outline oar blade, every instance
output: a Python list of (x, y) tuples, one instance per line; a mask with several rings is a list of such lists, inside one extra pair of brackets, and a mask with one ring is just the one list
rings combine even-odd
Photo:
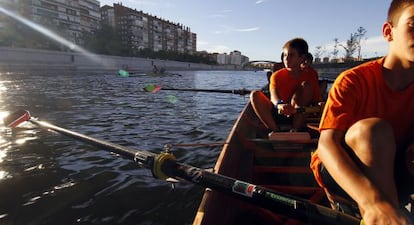
[(29, 120), (30, 119), (30, 115), (29, 111), (21, 109), (9, 115), (3, 119), (3, 121), (6, 127), (14, 128), (15, 127), (24, 122)]

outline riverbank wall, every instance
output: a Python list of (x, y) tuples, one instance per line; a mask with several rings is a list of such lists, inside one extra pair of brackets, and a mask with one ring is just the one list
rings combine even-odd
[[(83, 74), (117, 74), (121, 68), (130, 72), (139, 73), (146, 73), (152, 71), (154, 64), (158, 68), (163, 68), (167, 71), (200, 70), (243, 70), (242, 65), (211, 65), (195, 63), (145, 58), (131, 57), (125, 57), (72, 52), (52, 51), (35, 49), (19, 48), (0, 47), (0, 73), (38, 73)], [(313, 64), (313, 66), (318, 72), (322, 78), (333, 80), (341, 72), (362, 62), (349, 62), (347, 63), (325, 63)]]
[(367, 59), (369, 60), (361, 61), (355, 61), (339, 63), (315, 63), (311, 66), (318, 72), (320, 78), (323, 79), (327, 79), (332, 81), (342, 72), (348, 69), (359, 65), (367, 61), (371, 60), (373, 59)]
[(167, 71), (200, 70), (240, 70), (242, 66), (232, 65), (211, 65), (195, 63), (155, 59), (131, 57), (126, 57), (102, 55), (86, 53), (53, 51), (35, 49), (19, 48), (0, 47), (0, 72), (4, 73), (11, 72), (29, 72), (34, 73), (39, 72), (43, 73), (49, 71), (64, 73), (89, 74), (110, 74), (117, 73), (121, 68), (130, 72), (144, 73), (152, 71), (154, 64), (158, 68), (163, 68)]

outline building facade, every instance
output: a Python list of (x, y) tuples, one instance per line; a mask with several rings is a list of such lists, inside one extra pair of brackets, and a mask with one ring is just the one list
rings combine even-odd
[[(81, 45), (84, 43), (82, 39), (86, 33), (92, 34), (96, 31), (104, 24), (108, 25), (113, 28), (121, 36), (122, 45), (136, 53), (142, 50), (149, 50), (155, 52), (163, 51), (167, 52), (187, 54), (199, 54), (196, 49), (197, 41), (197, 37), (196, 33), (191, 32), (190, 28), (179, 23), (175, 23), (122, 5), (114, 3), (113, 6), (105, 5), (101, 7), (99, 0), (7, 0), (2, 6), (16, 12), (22, 16), (57, 33), (73, 43)], [(220, 54), (216, 53), (210, 54), (205, 53), (216, 60), (218, 64), (226, 65), (227, 64), (240, 65), (249, 60), (246, 56), (242, 55), (240, 51), (234, 51), (227, 54)], [(20, 24), (4, 15), (0, 14), (0, 27), (4, 30), (12, 30), (7, 28), (21, 26)], [(10, 35), (5, 38), (0, 33), (0, 45), (5, 46), (20, 46), (13, 44), (13, 34), (9, 31)], [(48, 43), (42, 43), (33, 47), (37, 48), (44, 48), (48, 49)], [(19, 29), (14, 29), (18, 33)]]
[(196, 34), (191, 32), (189, 27), (186, 27), (180, 24), (173, 23), (137, 10), (126, 7), (121, 4), (113, 4), (113, 6), (104, 5), (101, 9), (101, 13), (102, 23), (108, 24), (118, 31), (121, 35), (122, 42), (134, 51), (148, 49), (155, 52), (162, 51), (168, 51), (180, 53), (194, 54), (196, 51)]
[(99, 27), (100, 17), (100, 3), (96, 0), (18, 0), (14, 0), (16, 9), (23, 16), (33, 21), (58, 32), (65, 35), (66, 38), (73, 42), (78, 44), (82, 43), (81, 37), (83, 32), (88, 32), (92, 33)]
[(240, 51), (235, 50), (235, 51), (228, 53), (230, 54), (225, 53), (217, 54), (216, 56), (216, 60), (218, 64), (228, 64), (237, 65), (241, 65), (247, 62), (249, 62), (249, 58), (246, 56), (242, 55)]

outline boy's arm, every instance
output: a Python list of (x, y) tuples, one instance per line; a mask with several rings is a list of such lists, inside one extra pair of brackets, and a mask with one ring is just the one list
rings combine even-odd
[(399, 222), (394, 224), (407, 224), (401, 221), (405, 220), (391, 203), (391, 202), (385, 199), (383, 195), (376, 187), (367, 176), (363, 173), (343, 147), (341, 143), (345, 134), (341, 131), (332, 129), (321, 130), (318, 146), (318, 155), (324, 165), (332, 177), (353, 199), (357, 203), (361, 210), (365, 224), (375, 224), (375, 221), (397, 221)]
[(280, 100), (279, 96), (278, 96), (276, 88), (272, 88), (271, 90), (270, 88), (270, 99), (273, 105), (275, 105), (279, 102), (277, 101)]
[(377, 192), (367, 177), (362, 172), (351, 158), (350, 156), (342, 146), (341, 142), (342, 142), (344, 136), (344, 132), (334, 129), (321, 130), (318, 146), (318, 155), (322, 162), (336, 182), (359, 204), (364, 203), (367, 196), (361, 195), (360, 196), (361, 190), (365, 190), (366, 192), (373, 193)]

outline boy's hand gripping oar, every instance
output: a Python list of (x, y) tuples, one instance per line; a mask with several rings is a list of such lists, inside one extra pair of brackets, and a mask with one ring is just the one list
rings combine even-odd
[(29, 121), (39, 127), (52, 130), (61, 134), (106, 150), (111, 151), (134, 160), (141, 166), (151, 169), (152, 173), (156, 178), (165, 179), (170, 177), (183, 179), (190, 182), (228, 194), (232, 196), (270, 210), (276, 213), (290, 216), (302, 221), (309, 222), (313, 224), (328, 224), (326, 225), (346, 224), (355, 225), (360, 224), (360, 220), (351, 216), (311, 202), (300, 198), (281, 193), (259, 186), (222, 175), (214, 173), (198, 168), (177, 162), (174, 156), (168, 152), (157, 154), (148, 151), (132, 149), (116, 144), (94, 138), (44, 122), (31, 118), (30, 113), (24, 110), (21, 110), (10, 115), (4, 119), (4, 123), (9, 127), (15, 127), (25, 121)]
[(230, 90), (210, 89), (194, 89), (190, 88), (186, 89), (182, 88), (172, 88), (162, 87), (158, 85), (148, 85), (143, 88), (144, 91), (153, 93), (157, 92), (161, 90), (165, 90), (182, 91), (202, 92), (208, 92), (223, 93), (227, 93), (243, 95), (249, 94), (252, 91), (245, 89), (234, 90)]
[(310, 106), (300, 107), (292, 108), (294, 107), (288, 104), (279, 104), (276, 106), (274, 107), (277, 107), (277, 110), (279, 114), (284, 114), (285, 107), (288, 106), (288, 110), (292, 111), (292, 114), (298, 113), (309, 114), (318, 113), (322, 112), (323, 107), (324, 107), (323, 103), (319, 103), (322, 105), (314, 106)]

